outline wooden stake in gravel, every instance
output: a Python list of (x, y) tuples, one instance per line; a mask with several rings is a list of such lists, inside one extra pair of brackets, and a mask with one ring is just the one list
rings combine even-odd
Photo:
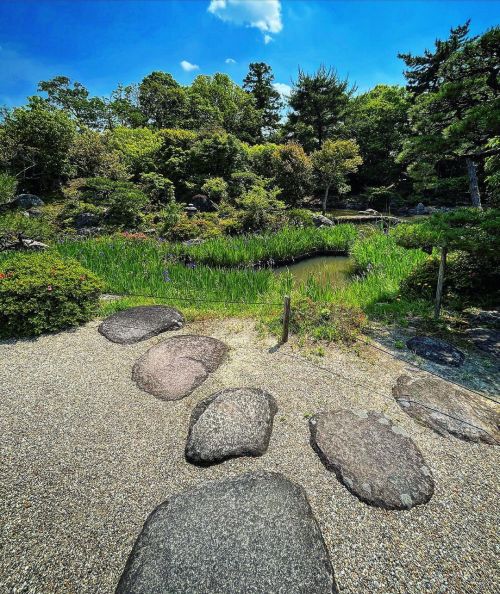
[(283, 324), (282, 343), (286, 343), (288, 340), (289, 331), (290, 311), (290, 297), (285, 295), (284, 300), (284, 305)]
[(444, 245), (441, 249), (441, 254), (439, 270), (438, 275), (438, 279), (436, 291), (435, 303), (434, 318), (438, 320), (440, 313), (443, 287), (445, 274), (447, 251), (447, 249)]

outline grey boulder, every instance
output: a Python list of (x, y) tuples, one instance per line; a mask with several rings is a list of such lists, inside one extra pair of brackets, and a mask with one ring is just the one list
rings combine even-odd
[(413, 352), (426, 359), (442, 365), (446, 365), (458, 367), (462, 365), (465, 359), (465, 354), (454, 346), (440, 339), (423, 336), (416, 336), (407, 341), (407, 347)]
[(11, 204), (16, 208), (30, 209), (30, 208), (43, 206), (44, 202), (38, 196), (31, 194), (19, 194), (12, 200)]
[(281, 474), (266, 472), (253, 472), (236, 477), (208, 483), (171, 497), (151, 513), (134, 545), (116, 590), (116, 594), (333, 594), (338, 592), (331, 564), (325, 544), (303, 488), (289, 481)]
[(168, 330), (176, 330), (182, 328), (184, 321), (182, 314), (175, 309), (158, 305), (146, 306), (133, 307), (116, 313), (110, 316), (101, 323), (98, 330), (104, 336), (112, 342), (123, 344), (132, 344), (152, 337)]
[(322, 225), (330, 226), (334, 226), (335, 224), (332, 220), (325, 216), (321, 214), (314, 214), (312, 218), (313, 223), (317, 226), (324, 226)]
[(245, 456), (261, 456), (267, 451), (272, 431), (274, 416), (278, 410), (274, 397), (261, 389), (251, 388), (234, 388), (223, 390), (201, 401), (194, 409), (191, 418), (185, 453), (190, 462), (202, 464), (219, 462), (230, 457)]
[(210, 373), (214, 371), (221, 365), (227, 354), (227, 346), (219, 340), (205, 336), (184, 335), (168, 339), (148, 350), (134, 365), (132, 375), (139, 388), (159, 398), (166, 400), (178, 400), (188, 395), (204, 382)]
[(435, 487), (432, 474), (418, 448), (404, 431), (381, 413), (370, 411), (337, 410), (317, 414), (310, 419), (311, 445), (327, 468), (335, 473), (338, 479), (355, 495), (362, 501), (371, 505), (388, 509), (409, 509), (416, 505), (425, 504), (432, 496)]
[(500, 443), (500, 406), (465, 389), (440, 379), (425, 374), (401, 375), (393, 389), (393, 395), (401, 408), (410, 416), (420, 423), (443, 436), (452, 436), (466, 441), (479, 442), (494, 445)]

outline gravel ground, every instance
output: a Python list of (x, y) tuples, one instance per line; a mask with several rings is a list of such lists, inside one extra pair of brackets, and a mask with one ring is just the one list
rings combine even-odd
[[(162, 336), (128, 347), (111, 343), (97, 333), (97, 321), (76, 330), (30, 341), (0, 342), (0, 429), (2, 437), (0, 569), (0, 593), (56, 593), (92, 594), (113, 592), (134, 541), (150, 511), (172, 494), (199, 483), (257, 468), (280, 472), (305, 487), (328, 546), (340, 590), (343, 594), (494, 593), (500, 591), (498, 524), (498, 448), (442, 438), (413, 422), (393, 400), (390, 389), (406, 364), (368, 348), (358, 353), (331, 348), (317, 363), (333, 372), (322, 371), (286, 346), (276, 350), (271, 339), (259, 340), (251, 322), (231, 320), (193, 324), (181, 332), (206, 334), (223, 340), (231, 347), (229, 360), (187, 399), (165, 403), (139, 390), (130, 379), (133, 362)], [(368, 408), (383, 412), (410, 432), (433, 471), (437, 489), (429, 504), (400, 512), (371, 508), (357, 500), (325, 469), (310, 446), (307, 417), (317, 411), (338, 407)], [(268, 453), (259, 459), (235, 459), (211, 468), (193, 467), (184, 461), (184, 449), (190, 414), (196, 402), (220, 389), (238, 386), (261, 387), (274, 395), (279, 407)]]

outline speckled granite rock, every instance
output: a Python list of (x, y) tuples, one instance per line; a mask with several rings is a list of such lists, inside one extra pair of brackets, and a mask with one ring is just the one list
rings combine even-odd
[(132, 344), (152, 337), (168, 330), (174, 330), (182, 328), (184, 321), (182, 314), (175, 309), (168, 307), (157, 305), (152, 306), (143, 306), (133, 307), (116, 313), (110, 316), (101, 323), (99, 327), (99, 332), (111, 341), (116, 343), (125, 344)]
[(425, 374), (401, 375), (393, 389), (393, 394), (397, 402), (406, 413), (420, 423), (430, 428), (440, 435), (446, 436), (450, 435), (467, 441), (482, 442), (493, 445), (500, 444), (500, 406), (465, 389), (435, 377)]
[(303, 488), (289, 481), (281, 474), (265, 472), (252, 472), (236, 477), (208, 483), (172, 497), (156, 508), (147, 520), (134, 546), (118, 585), (116, 594), (141, 594), (164, 593), (187, 594), (199, 593), (208, 594), (330, 594), (338, 592), (326, 547)]
[(432, 496), (434, 489), (432, 473), (415, 444), (403, 430), (382, 414), (374, 411), (360, 411), (339, 410), (316, 414), (310, 420), (311, 444), (327, 468), (335, 472), (339, 480), (355, 495), (362, 501), (371, 505), (388, 509), (408, 509), (427, 502)]
[(207, 463), (218, 462), (230, 457), (245, 456), (262, 456), (266, 451), (270, 440), (273, 424), (273, 418), (277, 411), (277, 406), (273, 396), (260, 389), (252, 388), (235, 388), (221, 391), (200, 402), (193, 411), (191, 418), (185, 453), (188, 460), (194, 463)]
[(140, 388), (162, 399), (169, 400), (178, 400), (188, 395), (196, 388), (203, 383), (210, 373), (216, 370), (224, 360), (227, 352), (227, 346), (219, 340), (205, 336), (183, 335), (170, 338), (154, 346), (138, 359), (133, 368), (132, 377)]
[(440, 339), (423, 336), (416, 336), (407, 341), (407, 346), (411, 351), (424, 358), (439, 364), (460, 367), (463, 363), (465, 359), (464, 353), (450, 344)]

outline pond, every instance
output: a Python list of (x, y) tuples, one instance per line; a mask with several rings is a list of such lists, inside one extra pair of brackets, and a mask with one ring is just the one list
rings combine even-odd
[(321, 285), (325, 286), (329, 284), (335, 287), (345, 286), (349, 282), (349, 278), (354, 268), (354, 262), (352, 258), (345, 256), (318, 256), (302, 260), (287, 266), (279, 267), (274, 270), (278, 273), (282, 273), (288, 270), (292, 275), (296, 283), (306, 282), (308, 277), (312, 275)]

